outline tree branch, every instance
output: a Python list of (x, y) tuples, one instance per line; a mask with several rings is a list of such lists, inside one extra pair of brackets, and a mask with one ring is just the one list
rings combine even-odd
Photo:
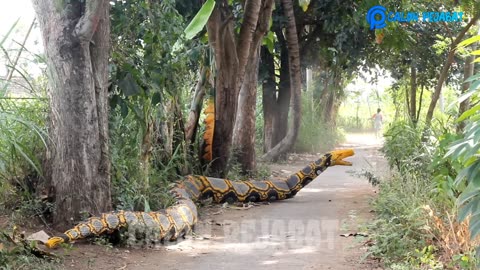
[(479, 11), (462, 30), (457, 36), (450, 46), (450, 50), (445, 60), (436, 85), (434, 92), (432, 96), (431, 101), (426, 117), (426, 122), (425, 131), (429, 128), (432, 120), (435, 107), (441, 93), (442, 88), (443, 84), (447, 77), (449, 69), (454, 59), (455, 54), (456, 50), (456, 47), (461, 41), (467, 32), (471, 27), (480, 17), (480, 13)]
[(86, 0), (85, 7), (85, 12), (78, 22), (75, 28), (74, 32), (77, 37), (82, 41), (86, 42), (90, 42), (92, 39), (97, 27), (104, 9), (109, 7), (109, 5), (104, 3), (107, 2), (108, 4), (108, 0)]

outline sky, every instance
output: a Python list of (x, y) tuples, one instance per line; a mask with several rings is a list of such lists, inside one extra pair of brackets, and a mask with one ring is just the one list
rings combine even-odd
[[(32, 5), (31, 0), (1, 0), (0, 19), (0, 39), (1, 41), (18, 18), (19, 21), (15, 29), (3, 45), (3, 47), (12, 55), (9, 57), (14, 57), (20, 46), (16, 43), (22, 43), (31, 24), (35, 17), (35, 13)], [(25, 47), (30, 51), (37, 53), (42, 53), (42, 42), (40, 32), (38, 27), (34, 27), (28, 39)], [(0, 64), (0, 76), (5, 76), (7, 71), (6, 67), (3, 64), (4, 55), (1, 52), (0, 57), (2, 64)], [(22, 53), (22, 57), (29, 58), (33, 57), (27, 53)], [(35, 67), (31, 67), (34, 73), (35, 71)]]

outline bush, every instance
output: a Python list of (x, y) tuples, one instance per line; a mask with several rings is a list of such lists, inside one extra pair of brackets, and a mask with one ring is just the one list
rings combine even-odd
[(396, 172), (389, 181), (385, 181), (380, 184), (380, 192), (373, 204), (374, 209), (377, 216), (376, 220), (369, 225), (369, 230), (374, 241), (375, 245), (369, 249), (368, 255), (375, 257), (381, 258), (388, 264), (404, 260), (410, 256), (414, 250), (424, 247), (428, 241), (432, 239), (432, 235), (425, 234), (424, 226), (426, 225), (425, 213), (421, 206), (429, 203), (429, 195), (434, 186), (428, 179), (409, 174), (405, 174), (401, 175)]
[(20, 100), (13, 98), (0, 99), (0, 211), (9, 212), (13, 211), (18, 218), (24, 217), (39, 216), (47, 210), (48, 206), (37, 197), (42, 191), (41, 188), (44, 183), (43, 179), (42, 162), (45, 156), (45, 151), (48, 140), (45, 127), (47, 106), (43, 99), (36, 99)]

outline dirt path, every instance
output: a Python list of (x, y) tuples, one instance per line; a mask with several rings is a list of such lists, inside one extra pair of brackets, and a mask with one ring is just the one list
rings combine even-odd
[[(203, 208), (201, 212), (201, 221), (196, 230), (196, 236), (179, 242), (162, 247), (158, 250), (133, 250), (110, 248), (104, 246), (81, 244), (75, 246), (75, 250), (65, 257), (64, 266), (69, 269), (257, 269), (377, 269), (372, 265), (361, 261), (364, 251), (362, 237), (342, 237), (340, 234), (362, 232), (361, 224), (371, 218), (369, 203), (376, 191), (370, 186), (366, 180), (352, 175), (352, 171), (360, 171), (363, 167), (378, 170), (384, 168), (384, 162), (378, 153), (379, 144), (369, 135), (348, 135), (348, 143), (341, 146), (355, 148), (356, 156), (350, 159), (354, 163), (353, 167), (331, 167), (292, 199), (253, 207), (246, 210), (232, 209), (215, 206)], [(318, 158), (316, 155), (293, 155), (289, 163), (272, 165), (272, 171), (277, 172), (278, 176), (284, 176), (302, 168), (309, 162)]]

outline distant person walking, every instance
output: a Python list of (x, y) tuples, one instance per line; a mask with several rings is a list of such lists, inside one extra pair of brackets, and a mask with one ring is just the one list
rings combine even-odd
[(377, 113), (373, 115), (372, 119), (374, 120), (374, 126), (375, 134), (376, 138), (379, 138), (381, 134), (380, 133), (382, 128), (383, 122), (383, 116), (379, 107), (377, 110)]

